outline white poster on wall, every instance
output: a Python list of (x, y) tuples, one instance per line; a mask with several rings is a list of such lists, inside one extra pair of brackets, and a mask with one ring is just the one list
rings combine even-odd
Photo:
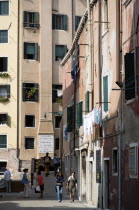
[(54, 153), (54, 135), (39, 135), (39, 153), (48, 153), (46, 152), (50, 153)]

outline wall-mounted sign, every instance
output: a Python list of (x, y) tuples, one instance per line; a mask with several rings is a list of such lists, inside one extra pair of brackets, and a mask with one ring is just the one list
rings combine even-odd
[(54, 153), (54, 135), (39, 135), (39, 153), (48, 153), (46, 152), (50, 153)]

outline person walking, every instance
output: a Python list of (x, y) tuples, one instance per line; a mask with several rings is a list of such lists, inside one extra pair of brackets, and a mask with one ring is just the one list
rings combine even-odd
[(41, 176), (41, 171), (38, 171), (37, 175), (38, 174), (37, 180), (38, 184), (40, 187), (40, 191), (41, 193), (40, 198), (43, 198), (44, 186), (44, 180), (42, 174)]
[(75, 176), (75, 172), (72, 172), (71, 176), (68, 178), (68, 190), (69, 188), (71, 202), (74, 202), (75, 193), (77, 189), (77, 180)]
[(56, 176), (58, 167), (60, 166), (60, 161), (56, 154), (54, 154), (53, 162), (54, 164), (54, 176)]
[(49, 170), (50, 166), (51, 158), (49, 155), (49, 153), (46, 153), (46, 156), (44, 158), (45, 172), (45, 175), (48, 176), (49, 174)]
[(11, 173), (7, 168), (4, 173), (4, 177), (6, 188), (6, 192), (10, 193), (11, 191)]
[(29, 198), (28, 191), (29, 185), (29, 181), (27, 177), (27, 175), (28, 169), (24, 169), (23, 171), (24, 173), (22, 178), (22, 182), (24, 185), (24, 198)]
[(56, 189), (57, 195), (57, 199), (60, 203), (62, 201), (63, 193), (63, 186), (64, 178), (62, 174), (61, 173), (57, 173), (56, 178)]

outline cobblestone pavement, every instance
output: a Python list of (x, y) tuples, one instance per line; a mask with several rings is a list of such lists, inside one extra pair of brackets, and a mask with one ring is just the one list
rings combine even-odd
[(33, 210), (31, 209), (38, 210), (58, 210), (56, 209), (68, 210), (72, 209), (73, 210), (81, 210), (83, 209), (96, 210), (90, 206), (80, 202), (77, 200), (76, 199), (74, 203), (70, 203), (69, 196), (69, 195), (65, 188), (64, 187), (63, 200), (60, 204), (56, 199), (55, 184), (55, 179), (52, 173), (47, 177), (45, 179), (45, 186), (44, 197), (43, 199), (39, 199), (39, 195), (38, 193), (34, 193), (34, 189), (30, 189), (29, 194), (29, 198), (23, 198), (23, 193), (4, 193), (2, 194), (2, 198), (0, 198), (0, 210), (13, 210), (17, 209), (21, 210), (25, 209), (26, 210)]

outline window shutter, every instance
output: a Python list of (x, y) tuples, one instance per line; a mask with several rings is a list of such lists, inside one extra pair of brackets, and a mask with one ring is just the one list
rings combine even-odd
[(63, 57), (66, 55), (67, 51), (67, 45), (63, 45)]
[(26, 83), (22, 83), (22, 100), (25, 101), (27, 100), (25, 100), (26, 98)]
[(75, 31), (77, 31), (78, 26), (81, 19), (81, 16), (75, 16)]
[(10, 98), (10, 85), (7, 85), (7, 98)]
[(125, 56), (125, 99), (128, 100), (129, 100), (135, 97), (135, 79), (134, 64), (134, 53), (127, 53)]
[(35, 45), (35, 50), (34, 59), (37, 60), (38, 60), (38, 43), (33, 44)]
[(35, 127), (35, 115), (33, 118), (33, 127)]
[(82, 120), (82, 102), (79, 102), (77, 105), (77, 123), (78, 127), (82, 126), (83, 121)]
[(27, 58), (26, 54), (27, 44), (28, 43), (24, 42), (24, 59), (26, 59)]
[(7, 113), (6, 115), (6, 123), (8, 126), (9, 122), (9, 117)]
[(63, 24), (62, 29), (67, 31), (67, 15), (63, 15), (62, 18), (63, 21), (62, 22)]
[(139, 47), (137, 47), (135, 51), (136, 53), (136, 73), (137, 87), (137, 93), (139, 97)]
[(35, 101), (38, 102), (38, 92), (39, 92), (38, 88), (38, 84), (36, 82), (34, 85), (35, 89), (36, 87), (35, 97)]
[(9, 58), (5, 57), (3, 59), (3, 71), (6, 72), (7, 72), (8, 68), (7, 69), (8, 65), (8, 59)]
[(89, 113), (89, 91), (87, 91), (85, 95), (85, 108), (87, 113)]
[(55, 29), (55, 21), (56, 15), (54, 14), (52, 14), (52, 29)]
[(27, 13), (28, 12), (24, 11), (24, 27), (29, 27), (29, 24), (27, 20)]
[(104, 76), (106, 77), (103, 77), (103, 97), (104, 107), (104, 111), (107, 112), (108, 110), (108, 76)]
[(39, 28), (39, 14), (40, 13), (36, 12), (34, 14), (34, 26), (35, 28)]

